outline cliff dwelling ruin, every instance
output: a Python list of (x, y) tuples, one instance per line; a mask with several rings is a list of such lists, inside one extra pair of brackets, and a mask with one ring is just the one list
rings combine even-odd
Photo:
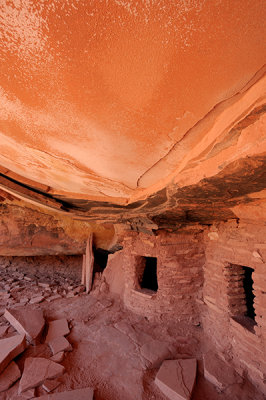
[(75, 400), (264, 400), (266, 395), (266, 133), (265, 1), (159, 0), (0, 0), (0, 400), (32, 399)]

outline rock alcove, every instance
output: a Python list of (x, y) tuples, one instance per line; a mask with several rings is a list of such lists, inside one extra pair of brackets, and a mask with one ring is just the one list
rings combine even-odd
[(266, 222), (265, 47), (263, 41), (266, 9), (264, 1), (219, 2), (162, 0), (157, 2), (112, 1), (24, 2), (3, 0), (0, 6), (0, 240), (0, 397), (4, 400), (27, 398), (75, 399), (114, 400), (213, 400), (264, 399), (266, 376), (265, 350), (266, 334)]

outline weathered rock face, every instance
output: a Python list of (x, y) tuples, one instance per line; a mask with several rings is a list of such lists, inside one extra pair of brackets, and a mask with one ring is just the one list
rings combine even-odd
[[(5, 255), (77, 254), (85, 253), (86, 240), (90, 232), (94, 232), (94, 240), (97, 247), (110, 250), (119, 248), (121, 240), (118, 235), (121, 230), (117, 224), (129, 224), (128, 228), (124, 225), (123, 229), (132, 229), (145, 232), (150, 232), (159, 228), (175, 230), (184, 225), (196, 223), (210, 224), (216, 221), (241, 218), (260, 221), (265, 221), (265, 209), (266, 205), (265, 196), (265, 157), (261, 155), (251, 158), (242, 159), (235, 162), (213, 177), (202, 180), (198, 183), (180, 188), (173, 183), (145, 200), (138, 201), (127, 206), (121, 206), (105, 203), (100, 206), (96, 201), (90, 210), (88, 203), (75, 209), (70, 205), (69, 211), (62, 213), (37, 207), (21, 200), (19, 201), (7, 193), (2, 191), (2, 202), (0, 206), (1, 217), (0, 226), (1, 235), (0, 254)], [(96, 224), (97, 218), (102, 224)]]
[[(148, 213), (140, 207), (147, 202), (157, 216), (157, 206), (172, 194), (185, 200), (182, 208), (174, 213), (184, 219), (185, 214), (190, 212), (186, 204), (196, 193), (193, 187), (205, 179), (211, 179), (203, 196), (204, 200), (220, 188), (214, 177), (220, 173), (232, 178), (226, 181), (228, 197), (221, 202), (237, 195), (233, 191), (234, 184), (240, 185), (238, 197), (247, 194), (234, 175), (245, 175), (245, 160), (253, 162), (252, 171), (259, 169), (262, 153), (266, 151), (264, 130), (265, 76), (262, 67), (265, 57), (263, 42), (264, 2), (259, 0), (254, 4), (248, 0), (241, 2), (241, 6), (231, 2), (210, 3), (198, 2), (179, 4), (165, 0), (159, 3), (139, 4), (114, 2), (70, 5), (61, 8), (56, 1), (51, 0), (47, 5), (37, 4), (33, 6), (4, 2), (0, 10), (2, 42), (0, 80), (0, 139), (1, 143), (0, 162), (1, 169), (0, 186), (11, 193), (47, 207), (88, 217), (116, 221), (122, 216), (126, 219)], [(222, 211), (223, 219), (234, 214)], [(164, 209), (173, 209), (171, 202), (164, 205)], [(167, 187), (167, 194), (158, 191)], [(234, 170), (239, 160), (239, 171)]]
[(0, 255), (22, 256), (27, 255), (79, 254), (85, 253), (87, 235), (92, 231), (94, 232), (94, 240), (97, 247), (108, 249), (111, 248), (115, 239), (115, 232), (112, 225), (102, 224), (95, 224), (84, 221), (76, 221), (64, 215), (57, 214), (39, 208), (21, 201), (17, 201), (11, 196), (4, 198), (5, 193), (0, 200)]

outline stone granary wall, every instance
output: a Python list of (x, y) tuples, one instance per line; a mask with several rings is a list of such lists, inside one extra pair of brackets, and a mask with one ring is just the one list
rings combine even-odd
[[(186, 229), (177, 234), (172, 234), (160, 231), (154, 236), (133, 232), (127, 234), (124, 239), (123, 250), (108, 257), (108, 263), (103, 275), (107, 282), (111, 291), (120, 295), (124, 300), (125, 305), (131, 310), (145, 316), (157, 318), (164, 317), (175, 317), (180, 320), (187, 319), (199, 321), (198, 300), (202, 298), (203, 275), (203, 265), (205, 258), (204, 254), (202, 230), (198, 228), (192, 229)], [(152, 270), (153, 263), (157, 264), (157, 283), (154, 275), (149, 277), (148, 269)]]
[[(203, 325), (205, 332), (218, 351), (222, 354), (229, 354), (239, 373), (248, 375), (254, 383), (261, 387), (265, 392), (266, 368), (265, 352), (266, 336), (266, 279), (265, 274), (266, 264), (266, 227), (257, 222), (247, 223), (239, 221), (223, 223), (211, 227), (210, 231), (206, 233), (206, 262), (204, 266), (204, 301), (206, 309), (202, 313)], [(245, 271), (249, 271), (252, 280), (247, 281)], [(248, 292), (252, 299), (248, 298)], [(245, 316), (248, 312), (250, 317)]]
[[(127, 234), (124, 239), (122, 250), (108, 257), (108, 263), (103, 275), (111, 292), (118, 294), (122, 297), (127, 308), (135, 312), (150, 318), (173, 318), (177, 320), (190, 320), (194, 323), (201, 322), (207, 338), (207, 346), (213, 346), (222, 358), (231, 361), (241, 375), (248, 375), (251, 380), (264, 391), (266, 375), (265, 347), (266, 341), (266, 280), (265, 276), (266, 246), (266, 227), (258, 221), (247, 222), (233, 221), (216, 225), (183, 229), (177, 233), (169, 233), (160, 231), (154, 236), (133, 232)], [(145, 267), (148, 257), (157, 258), (157, 291), (148, 289), (142, 284)]]

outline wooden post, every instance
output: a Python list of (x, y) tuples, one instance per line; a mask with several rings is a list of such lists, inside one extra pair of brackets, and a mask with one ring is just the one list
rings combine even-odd
[(86, 251), (85, 258), (85, 277), (86, 293), (89, 293), (91, 289), (92, 285), (93, 271), (94, 262), (93, 245), (93, 234), (91, 233), (87, 241)]
[(84, 253), (83, 257), (82, 268), (81, 283), (83, 285), (85, 285), (86, 281), (85, 283), (86, 266), (86, 256)]

